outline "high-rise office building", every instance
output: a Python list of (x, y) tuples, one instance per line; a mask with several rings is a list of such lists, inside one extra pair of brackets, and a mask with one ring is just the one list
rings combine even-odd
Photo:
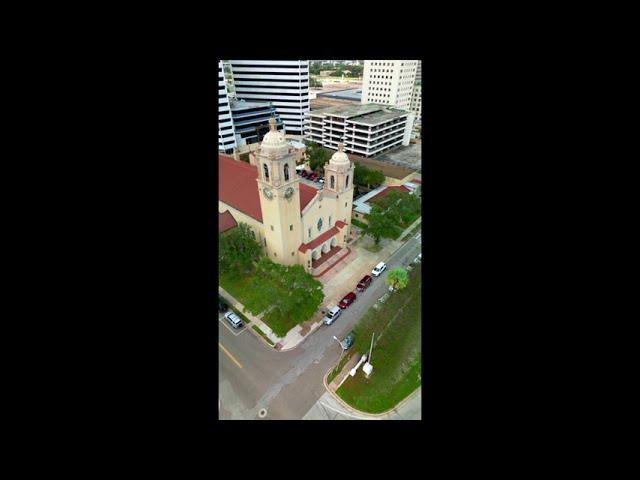
[(416, 120), (417, 124), (420, 124), (421, 120), (422, 96), (421, 77), (421, 61), (419, 60), (418, 62), (415, 80), (410, 109), (416, 114)]
[(306, 116), (310, 110), (309, 101), (309, 60), (230, 60), (236, 97), (247, 101), (270, 102), (275, 108), (279, 116), (284, 123), (286, 134), (302, 136), (308, 133), (308, 126), (306, 122)]
[(365, 104), (373, 103), (393, 106), (400, 109), (410, 110), (419, 61), (415, 60), (365, 60), (363, 72), (362, 98), (360, 103)]
[(232, 119), (230, 106), (226, 84), (224, 76), (224, 70), (222, 61), (219, 61), (219, 82), (218, 86), (219, 108), (218, 122), (219, 134), (219, 151), (223, 151), (226, 153), (231, 153), (236, 146), (235, 131)]
[(272, 117), (276, 119), (276, 127), (279, 132), (284, 129), (283, 125), (274, 107), (269, 102), (249, 102), (242, 100), (238, 101), (231, 99), (231, 113), (236, 135), (236, 142), (238, 147), (250, 144), (261, 142), (265, 134), (270, 130), (269, 121)]

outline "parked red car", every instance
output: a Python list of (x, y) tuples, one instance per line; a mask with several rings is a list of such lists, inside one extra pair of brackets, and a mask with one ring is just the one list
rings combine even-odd
[(372, 277), (368, 275), (365, 275), (360, 281), (357, 285), (357, 291), (362, 292), (367, 288), (368, 288), (372, 281)]
[(356, 294), (353, 292), (349, 292), (338, 304), (338, 305), (341, 309), (345, 309), (353, 303), (356, 299)]
[(300, 174), (301, 176), (306, 178), (307, 176), (307, 172), (304, 170), (302, 170)]
[(314, 181), (315, 181), (318, 175), (314, 172), (313, 172), (309, 174), (308, 179)]

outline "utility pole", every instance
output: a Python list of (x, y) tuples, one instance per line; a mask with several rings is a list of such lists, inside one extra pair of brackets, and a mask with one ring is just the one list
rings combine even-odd
[(370, 351), (367, 361), (368, 359), (368, 363), (371, 363), (371, 357), (373, 344), (375, 333), (374, 331), (372, 334), (372, 340), (370, 350)]

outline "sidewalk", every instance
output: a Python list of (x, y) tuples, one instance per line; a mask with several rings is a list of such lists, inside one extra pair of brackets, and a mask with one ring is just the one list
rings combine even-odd
[(323, 289), (325, 293), (324, 305), (335, 305), (346, 293), (345, 286), (356, 285), (363, 275), (368, 274), (375, 265), (381, 261), (385, 261), (404, 245), (408, 235), (417, 225), (421, 223), (422, 217), (420, 217), (403, 231), (398, 240), (390, 240), (378, 253), (373, 253), (365, 249), (360, 242), (368, 241), (363, 237), (359, 238), (357, 243), (351, 245), (352, 252), (350, 256), (346, 258), (344, 262), (337, 265), (324, 275), (318, 279), (323, 283)]
[(371, 415), (362, 413), (347, 406), (339, 399), (327, 391), (318, 400), (307, 413), (303, 416), (302, 420), (421, 420), (421, 386), (393, 410), (387, 413), (378, 415)]

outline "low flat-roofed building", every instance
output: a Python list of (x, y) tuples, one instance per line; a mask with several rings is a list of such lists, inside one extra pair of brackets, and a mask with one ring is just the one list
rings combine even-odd
[(310, 130), (310, 140), (332, 149), (337, 149), (338, 143), (344, 142), (346, 152), (358, 154), (367, 157), (381, 153), (399, 145), (409, 145), (415, 113), (377, 104), (352, 104), (350, 105), (340, 105), (319, 110), (312, 111), (308, 114)]
[(361, 103), (362, 93), (362, 88), (353, 88), (349, 89), (340, 90), (325, 92), (317, 93), (317, 97), (325, 97), (335, 99), (350, 101), (358, 103)]
[(353, 200), (353, 206), (352, 217), (357, 219), (362, 222), (367, 222), (367, 217), (371, 212), (373, 204), (377, 203), (387, 195), (393, 191), (421, 196), (421, 181), (413, 181), (397, 186), (381, 186)]

